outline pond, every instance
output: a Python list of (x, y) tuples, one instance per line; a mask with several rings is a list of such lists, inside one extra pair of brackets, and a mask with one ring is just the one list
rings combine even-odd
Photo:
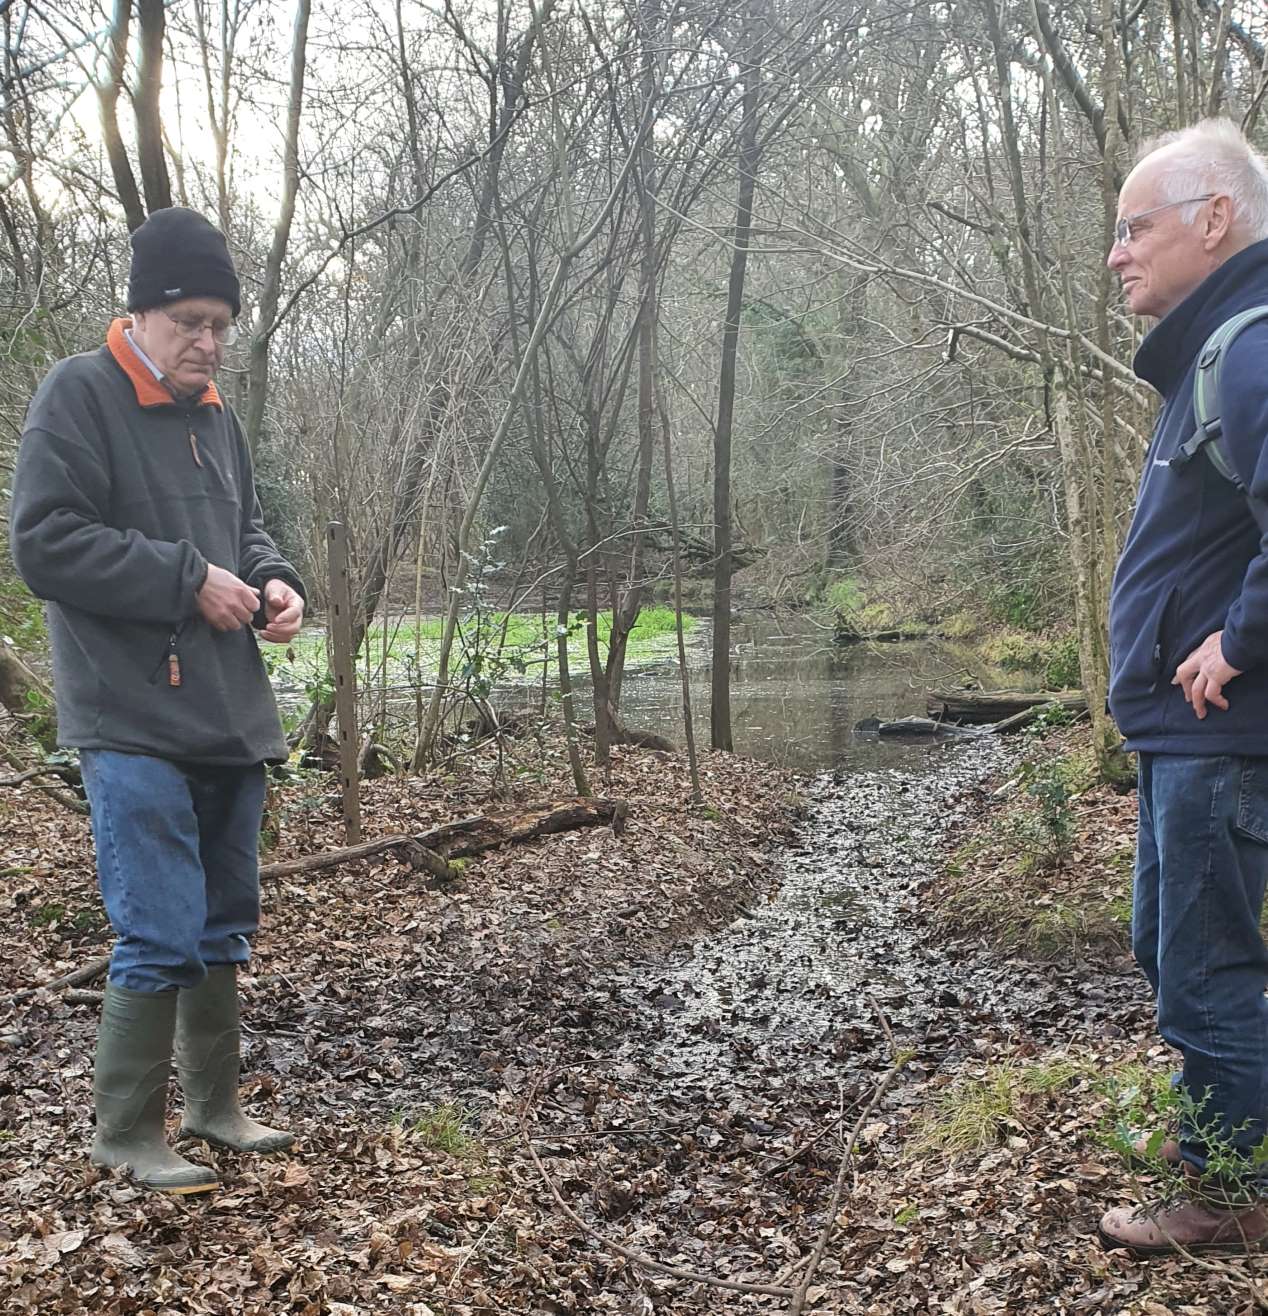
[[(731, 695), (733, 740), (737, 752), (809, 773), (829, 768), (895, 766), (914, 761), (928, 743), (855, 736), (854, 727), (861, 719), (925, 716), (926, 690), (939, 685), (962, 684), (967, 677), (988, 684), (1017, 684), (1017, 680), (983, 670), (966, 648), (932, 640), (879, 644), (834, 645), (830, 634), (802, 615), (750, 613), (732, 625)], [(676, 662), (630, 670), (622, 694), (622, 712), (629, 726), (655, 731), (682, 742), (681, 683)], [(709, 744), (710, 626), (702, 620), (687, 651), (697, 745)]]
[[(753, 611), (737, 617), (732, 626), (731, 697), (735, 751), (810, 774), (827, 768), (899, 766), (916, 760), (927, 743), (855, 735), (854, 727), (866, 717), (889, 719), (924, 714), (927, 689), (972, 680), (989, 687), (1022, 684), (1016, 676), (986, 669), (966, 646), (935, 640), (841, 646), (808, 615), (786, 611)], [(661, 734), (677, 744), (684, 743), (677, 650), (671, 634), (642, 649), (651, 656), (628, 663), (621, 701), (623, 715), (629, 727)], [(708, 746), (711, 645), (711, 621), (697, 617), (687, 635), (687, 654), (697, 746)], [(504, 713), (542, 705), (540, 682), (529, 679), (495, 688), (492, 702)], [(281, 668), (273, 673), (280, 706), (291, 716), (303, 710), (309, 696)], [(415, 695), (401, 672), (390, 675), (389, 704), (412, 726)], [(589, 720), (588, 676), (577, 680), (581, 721)], [(574, 657), (574, 678), (588, 670), (583, 660)], [(319, 638), (319, 626), (305, 632)]]

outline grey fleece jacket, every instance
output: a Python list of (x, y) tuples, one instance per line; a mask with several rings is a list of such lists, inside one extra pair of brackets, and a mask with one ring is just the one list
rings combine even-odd
[(196, 613), (196, 598), (211, 562), (258, 588), (279, 577), (303, 594), (302, 582), (263, 528), (248, 451), (239, 423), (211, 384), (198, 400), (178, 405), (147, 372), (114, 322), (105, 348), (58, 362), (39, 387), (28, 412), (16, 466), (10, 521), (12, 555), (23, 580), (47, 604), (60, 744), (141, 753), (196, 764), (233, 766), (284, 760), (288, 753), (271, 689), (252, 628), (216, 632)]

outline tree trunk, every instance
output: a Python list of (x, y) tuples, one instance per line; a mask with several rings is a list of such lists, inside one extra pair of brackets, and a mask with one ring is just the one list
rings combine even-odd
[(165, 0), (136, 0), (140, 32), (140, 54), (136, 89), (133, 96), (137, 136), (137, 152), (147, 210), (151, 212), (172, 206), (171, 190), (164, 152), (160, 104), (163, 64), (163, 50), (166, 10)]
[(297, 0), (291, 58), (290, 84), (284, 154), (282, 205), (274, 230), (265, 269), (257, 320), (258, 330), (251, 342), (248, 372), (248, 393), (245, 432), (250, 452), (256, 453), (264, 421), (269, 381), (269, 351), (280, 299), (282, 277), (299, 184), (298, 137), (302, 113), (306, 63), (306, 46), (311, 0)]
[(117, 111), (119, 95), (123, 88), (132, 7), (131, 0), (115, 0), (109, 35), (109, 49), (106, 80), (97, 86), (103, 139), (113, 178), (129, 231), (135, 231), (145, 220), (146, 214), (121, 134)]
[(739, 139), (739, 184), (720, 367), (718, 411), (714, 437), (714, 479), (713, 483), (714, 539), (713, 642), (711, 684), (711, 744), (714, 749), (733, 750), (730, 701), (730, 643), (732, 552), (731, 461), (738, 352), (757, 168), (759, 163), (758, 123), (762, 75), (763, 43), (758, 38), (743, 72), (742, 120)]

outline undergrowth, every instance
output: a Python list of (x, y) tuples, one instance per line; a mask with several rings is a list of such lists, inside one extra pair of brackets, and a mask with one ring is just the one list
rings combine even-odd
[(1134, 856), (1134, 801), (1097, 784), (1094, 758), (1085, 728), (1069, 728), (1037, 744), (947, 860), (942, 881), (925, 896), (932, 902), (931, 915), (950, 930), (983, 935), (1002, 950), (1047, 959), (1065, 958), (1093, 948), (1127, 948), (1132, 867)]

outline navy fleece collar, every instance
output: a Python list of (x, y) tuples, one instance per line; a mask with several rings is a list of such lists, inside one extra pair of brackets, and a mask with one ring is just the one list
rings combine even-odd
[(1237, 253), (1211, 273), (1195, 290), (1157, 324), (1141, 343), (1133, 362), (1134, 372), (1165, 397), (1183, 380), (1192, 362), (1211, 333), (1222, 323), (1243, 309), (1268, 302), (1268, 239), (1255, 243)]

